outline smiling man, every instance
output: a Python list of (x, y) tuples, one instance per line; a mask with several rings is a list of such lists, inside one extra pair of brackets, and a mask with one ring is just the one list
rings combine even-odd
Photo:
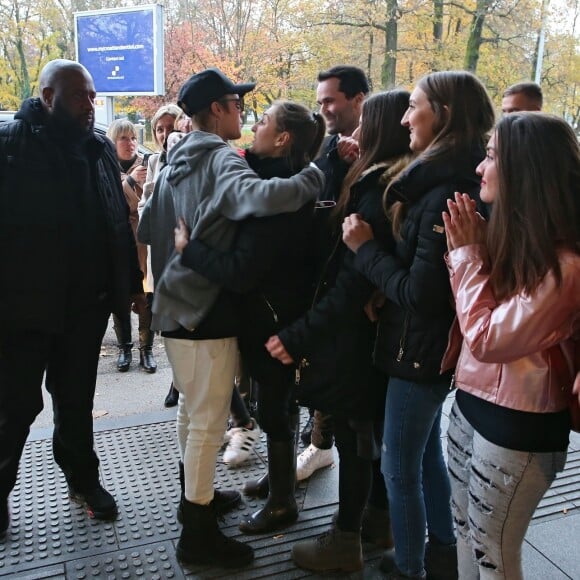
[(43, 380), (52, 397), (54, 412), (53, 453), (67, 480), (70, 497), (85, 506), (92, 517), (109, 520), (117, 516), (116, 500), (99, 484), (99, 461), (93, 447), (92, 409), (100, 347), (111, 311), (125, 310), (133, 295), (136, 306), (144, 300), (133, 235), (129, 225), (127, 205), (122, 191), (116, 156), (111, 143), (93, 132), (95, 88), (89, 72), (77, 62), (56, 59), (45, 66), (39, 77), (39, 96), (25, 100), (13, 121), (0, 127), (0, 327), (0, 537), (9, 529), (8, 497), (15, 484), (20, 459), (30, 427), (43, 406), (42, 389)]
[[(324, 207), (331, 209), (338, 199), (341, 191), (343, 181), (351, 164), (359, 153), (356, 141), (351, 138), (358, 127), (364, 100), (369, 92), (369, 81), (363, 70), (358, 67), (350, 65), (338, 65), (319, 73), (316, 96), (320, 111), (325, 120), (329, 135), (325, 139), (316, 163), (324, 172), (326, 179), (326, 186), (319, 199), (317, 241), (313, 250), (316, 255), (317, 270), (322, 271), (329, 252), (329, 246), (335, 242), (328, 221), (331, 211), (324, 211)], [(331, 416), (311, 410), (311, 416), (301, 434), (302, 441), (308, 447), (297, 457), (297, 481), (306, 479), (319, 469), (329, 466), (334, 462), (333, 446), (334, 440), (332, 420)]]

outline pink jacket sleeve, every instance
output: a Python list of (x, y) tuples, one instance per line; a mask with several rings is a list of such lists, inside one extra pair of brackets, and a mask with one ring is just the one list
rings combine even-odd
[(496, 363), (508, 363), (530, 354), (545, 350), (572, 336), (580, 326), (580, 256), (570, 253), (562, 253), (560, 259), (562, 274), (562, 286), (558, 289), (555, 278), (550, 272), (532, 296), (520, 294), (501, 303), (497, 302), (489, 283), (489, 260), (486, 248), (481, 245), (468, 245), (449, 252), (446, 257), (452, 289), (456, 303), (457, 318), (464, 338), (474, 357), (481, 362)]

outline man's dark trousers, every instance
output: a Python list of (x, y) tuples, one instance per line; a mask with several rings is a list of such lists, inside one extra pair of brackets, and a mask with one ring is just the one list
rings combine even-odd
[(52, 396), (54, 416), (53, 451), (55, 459), (63, 471), (69, 483), (79, 490), (98, 483), (98, 459), (93, 447), (93, 429), (92, 410), (100, 348), (110, 313), (110, 306), (102, 302), (85, 308), (67, 319), (64, 333), (50, 334), (35, 330), (12, 330), (0, 329), (0, 501), (4, 501), (15, 485), (19, 462), (31, 425), (43, 406), (42, 395), (42, 379), (46, 370), (46, 387)]

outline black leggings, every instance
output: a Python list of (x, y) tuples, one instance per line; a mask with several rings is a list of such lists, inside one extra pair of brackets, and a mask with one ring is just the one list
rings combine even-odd
[(337, 524), (342, 531), (351, 532), (359, 532), (361, 526), (362, 514), (368, 500), (371, 487), (372, 475), (372, 460), (360, 457), (357, 453), (357, 443), (358, 437), (357, 432), (348, 424), (348, 419), (334, 416), (334, 430), (336, 445), (340, 456), (339, 469), (339, 512)]

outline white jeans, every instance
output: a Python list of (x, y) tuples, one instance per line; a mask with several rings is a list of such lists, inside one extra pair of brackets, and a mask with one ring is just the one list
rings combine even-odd
[(544, 453), (515, 451), (495, 445), (482, 437), (463, 416), (456, 402), (452, 409), (448, 434), (448, 465), (452, 494), (452, 506), (457, 532), (458, 570), (460, 580), (523, 580), (521, 561), (521, 549), (527, 529), (537, 506), (559, 471), (564, 468), (567, 452)]
[(198, 504), (207, 505), (212, 501), (214, 493), (214, 480), (217, 455), (222, 443), (231, 401), (238, 358), (237, 342), (236, 338), (229, 338), (210, 340), (189, 340), (165, 338), (166, 352), (173, 371), (174, 386), (180, 393), (176, 424), (177, 436), (185, 474), (185, 496), (188, 501)]

